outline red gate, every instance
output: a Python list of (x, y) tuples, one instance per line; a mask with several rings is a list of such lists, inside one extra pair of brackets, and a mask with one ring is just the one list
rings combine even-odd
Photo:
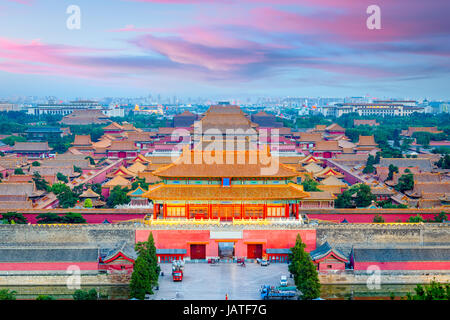
[(257, 259), (257, 258), (261, 259), (262, 257), (262, 244), (248, 244), (247, 247), (247, 258), (250, 259)]
[(190, 247), (190, 255), (191, 259), (206, 259), (206, 245), (202, 244), (191, 244)]

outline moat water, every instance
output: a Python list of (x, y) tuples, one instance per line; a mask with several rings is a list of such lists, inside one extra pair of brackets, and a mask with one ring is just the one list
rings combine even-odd
[[(407, 285), (381, 285), (379, 289), (370, 289), (365, 285), (322, 285), (321, 290), (321, 298), (326, 299), (346, 300), (349, 299), (359, 300), (390, 299), (391, 293), (395, 295), (396, 299), (403, 297), (409, 292), (413, 293), (416, 285), (409, 284)], [(71, 300), (74, 289), (69, 289), (65, 286), (0, 286), (0, 289), (10, 289), (17, 292), (16, 296), (18, 300), (33, 300), (40, 295), (50, 295), (58, 299)], [(82, 289), (87, 290), (94, 288), (109, 300), (124, 300), (128, 299), (129, 289), (128, 285), (111, 285), (107, 286), (83, 286)]]

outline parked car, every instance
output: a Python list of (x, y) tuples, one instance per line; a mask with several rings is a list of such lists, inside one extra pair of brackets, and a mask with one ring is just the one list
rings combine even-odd
[(266, 259), (262, 259), (260, 264), (262, 265), (260, 266), (268, 266), (269, 265), (269, 261)]
[(288, 284), (287, 276), (283, 275), (282, 275), (280, 279), (280, 286), (282, 287), (286, 287)]

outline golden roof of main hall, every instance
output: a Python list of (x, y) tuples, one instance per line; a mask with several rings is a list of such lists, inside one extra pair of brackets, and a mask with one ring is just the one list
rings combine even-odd
[(230, 187), (224, 187), (220, 185), (170, 185), (161, 183), (150, 187), (148, 192), (141, 196), (154, 200), (239, 200), (270, 200), (293, 199), (301, 199), (309, 197), (309, 193), (303, 191), (303, 186), (292, 183), (279, 185), (234, 185)]
[(270, 153), (258, 150), (252, 151), (199, 151), (193, 150), (189, 151), (185, 150), (179, 158), (169, 165), (159, 168), (152, 173), (160, 177), (180, 177), (215, 178), (219, 177), (240, 178), (289, 178), (297, 176), (298, 172), (292, 168), (279, 162), (279, 158), (271, 156)]

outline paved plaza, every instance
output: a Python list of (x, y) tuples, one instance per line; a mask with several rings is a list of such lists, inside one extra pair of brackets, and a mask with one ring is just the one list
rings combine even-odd
[(173, 282), (171, 272), (171, 263), (162, 263), (160, 266), (165, 275), (159, 278), (159, 288), (151, 299), (160, 300), (224, 300), (227, 293), (229, 300), (260, 300), (259, 290), (262, 284), (275, 285), (279, 285), (281, 275), (288, 276), (289, 285), (293, 285), (293, 279), (289, 278), (288, 264), (282, 263), (276, 263), (263, 267), (256, 263), (247, 263), (245, 268), (235, 263), (220, 263), (216, 265), (212, 265), (205, 263), (186, 263), (184, 269), (184, 277), (182, 282)]

